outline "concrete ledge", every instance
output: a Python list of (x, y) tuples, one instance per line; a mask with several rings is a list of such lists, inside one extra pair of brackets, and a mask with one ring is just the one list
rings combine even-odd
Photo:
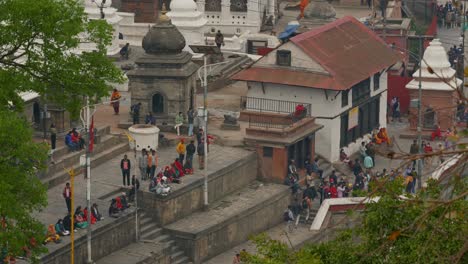
[(314, 220), (310, 228), (311, 231), (317, 231), (322, 229), (323, 224), (327, 222), (327, 216), (329, 217), (328, 211), (345, 211), (354, 208), (360, 204), (365, 204), (371, 202), (376, 202), (380, 199), (378, 197), (370, 199), (366, 197), (347, 197), (345, 198), (341, 198), (325, 199), (322, 203), (318, 212), (314, 219)]
[(289, 188), (283, 185), (273, 184), (262, 185), (256, 182), (239, 191), (212, 205), (208, 211), (195, 213), (164, 228), (175, 238), (176, 242), (195, 263), (200, 263), (204, 260), (217, 255), (234, 246), (247, 240), (250, 235), (261, 232), (278, 224), (283, 221), (282, 215), (285, 208), (289, 205), (291, 196)]
[[(178, 189), (176, 189), (166, 197), (158, 196), (154, 193), (144, 191), (139, 193), (139, 206), (144, 209), (147, 213), (161, 225), (166, 225), (187, 216), (196, 211), (201, 210), (204, 206), (204, 198), (203, 193), (204, 177), (200, 175), (191, 175), (181, 179), (188, 184)], [(246, 186), (251, 182), (256, 179), (256, 153), (250, 153), (245, 156), (221, 169), (210, 173), (208, 177), (209, 199), (210, 203)]]
[[(103, 225), (93, 229), (92, 246), (92, 256), (93, 260), (99, 259), (130, 244), (135, 241), (135, 213), (130, 210), (126, 215), (122, 216), (114, 221)], [(41, 258), (40, 262), (44, 264), (57, 264), (70, 263), (70, 253), (71, 249), (69, 241), (68, 243), (64, 243), (58, 248)], [(75, 264), (86, 263), (87, 259), (87, 244), (86, 235), (83, 235), (75, 239)]]

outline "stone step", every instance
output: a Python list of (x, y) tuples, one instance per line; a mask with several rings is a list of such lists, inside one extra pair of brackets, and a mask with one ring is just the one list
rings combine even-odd
[(162, 234), (162, 229), (155, 234), (157, 235), (153, 235), (149, 238), (156, 242), (161, 243), (172, 241), (171, 238), (171, 236), (167, 234)]
[[(140, 222), (140, 234), (145, 234), (157, 229), (160, 229), (156, 223), (148, 222), (146, 223)], [(162, 233), (162, 228), (161, 231)]]
[[(150, 225), (149, 229), (145, 230), (146, 231), (141, 230), (140, 235), (141, 233), (141, 239), (144, 240), (151, 240), (155, 241), (158, 240), (159, 243), (160, 237), (165, 236), (161, 234), (163, 233), (163, 231), (160, 227), (159, 229), (156, 225), (154, 227)], [(168, 235), (167, 237), (163, 237), (162, 239), (167, 239)], [(155, 239), (156, 238), (157, 238), (159, 239)], [(164, 242), (166, 241), (161, 241)]]
[[(67, 146), (63, 146), (55, 149), (54, 154), (54, 159), (58, 159), (57, 158), (67, 154), (67, 153), (71, 153), (70, 152)], [(96, 130), (97, 130), (96, 135), (96, 139), (105, 135), (108, 135), (110, 132), (110, 126), (104, 126), (100, 127), (97, 127)], [(59, 135), (57, 139), (57, 141), (62, 140), (64, 140), (64, 135)]]
[(151, 225), (153, 221), (154, 220), (148, 217), (140, 216), (140, 226), (142, 226), (142, 227), (147, 225)]
[[(100, 153), (95, 154), (91, 159), (91, 167), (93, 168), (100, 165), (110, 159), (129, 150), (129, 146), (128, 143), (121, 143), (119, 144), (107, 146), (105, 150)], [(68, 166), (60, 171), (47, 178), (41, 179), (42, 182), (48, 186), (48, 189), (64, 183), (69, 180), (69, 176), (65, 169), (70, 169), (70, 167), (74, 168), (77, 175), (81, 174), (81, 166), (77, 163), (70, 166)]]
[[(249, 236), (263, 231), (274, 226), (283, 221), (282, 216), (283, 211), (290, 203), (291, 196), (289, 188), (284, 185), (268, 183), (267, 184), (254, 181), (247, 186), (211, 204), (207, 211), (196, 212), (174, 223), (165, 226), (165, 230), (177, 241), (177, 245), (183, 249), (186, 255), (196, 263), (199, 263), (204, 260), (214, 256), (238, 244), (247, 240)], [(211, 242), (209, 246), (206, 242), (209, 239)]]
[(173, 262), (170, 263), (175, 264), (190, 264), (194, 262), (190, 262), (189, 258), (187, 256), (183, 256), (183, 257)]
[[(80, 151), (70, 152), (61, 156), (57, 156), (57, 158), (54, 158), (54, 164), (50, 164), (47, 171), (47, 175), (53, 175), (59, 171), (63, 171), (64, 166), (66, 168), (73, 164), (79, 163), (81, 155), (85, 154), (85, 149)], [(119, 138), (114, 136), (108, 135), (102, 136), (101, 143), (95, 145), (93, 152), (97, 153), (101, 152), (110, 146), (116, 145), (119, 141)]]
[(136, 242), (138, 243), (133, 243), (102, 258), (96, 261), (96, 264), (115, 264), (120, 263), (131, 264), (150, 263), (154, 263), (149, 261), (154, 257), (153, 254), (156, 248), (157, 253), (161, 254), (162, 249), (159, 249), (157, 244), (140, 242)]
[(189, 259), (185, 256), (185, 254), (182, 250), (178, 250), (178, 251), (172, 253), (170, 257), (171, 257), (171, 263), (174, 263), (181, 259), (185, 258)]

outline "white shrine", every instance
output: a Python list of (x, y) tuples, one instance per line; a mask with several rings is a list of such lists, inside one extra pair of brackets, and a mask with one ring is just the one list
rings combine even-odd
[(183, 35), (186, 40), (186, 46), (183, 50), (190, 51), (189, 45), (205, 45), (204, 34), (204, 29), (207, 22), (202, 13), (198, 11), (196, 3), (192, 0), (172, 0), (170, 6), (171, 11), (166, 14), (171, 18), (172, 23)]
[(197, 0), (198, 11), (203, 12), (208, 22), (205, 28), (205, 33), (214, 33), (220, 30), (225, 34), (232, 35), (236, 34), (239, 35), (248, 32), (256, 33), (260, 32), (261, 27), (266, 21), (271, 20), (271, 23), (275, 24), (277, 17), (277, 0)]
[[(268, 21), (275, 24), (277, 17), (276, 0), (254, 0), (250, 1), (246, 0), (199, 0), (195, 2), (192, 0), (172, 0), (170, 6), (171, 11), (167, 13), (173, 23), (183, 35), (186, 40), (186, 45), (185, 50), (192, 52), (187, 45), (214, 45), (214, 39), (215, 33), (219, 30), (223, 33), (225, 45), (221, 50), (230, 52), (247, 53), (250, 47), (259, 43), (262, 47), (276, 48), (280, 43), (276, 36), (259, 33), (263, 22)], [(151, 23), (134, 23), (134, 13), (122, 12), (117, 12), (123, 19), (120, 23), (120, 31), (125, 38), (121, 41), (121, 45), (128, 43), (133, 46), (140, 46), (144, 35), (153, 24)]]
[[(118, 35), (120, 31), (119, 25), (122, 19), (117, 13), (117, 9), (111, 7), (112, 0), (102, 1), (104, 0), (84, 0), (85, 12), (90, 20), (96, 20), (101, 19), (101, 7), (104, 14), (104, 18), (113, 28), (113, 36), (112, 43), (107, 49), (107, 55), (113, 55), (117, 54), (120, 50)], [(81, 51), (91, 51), (95, 49), (95, 43), (81, 43), (79, 49)]]

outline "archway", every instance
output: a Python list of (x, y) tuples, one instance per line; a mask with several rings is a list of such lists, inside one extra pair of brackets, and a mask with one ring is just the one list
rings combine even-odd
[(433, 129), (435, 126), (435, 113), (433, 108), (430, 107), (425, 110), (423, 118), (423, 127), (429, 129)]
[(41, 121), (41, 110), (38, 102), (34, 102), (33, 107), (33, 120), (32, 120), (35, 124), (40, 125)]
[(162, 94), (158, 93), (157, 93), (152, 96), (152, 112), (157, 114), (161, 114), (164, 113), (164, 97)]

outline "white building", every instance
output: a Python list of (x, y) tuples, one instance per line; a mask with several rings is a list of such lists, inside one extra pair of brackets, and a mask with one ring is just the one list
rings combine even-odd
[(316, 151), (331, 162), (339, 159), (339, 151), (342, 147), (346, 149), (348, 154), (356, 152), (362, 140), (368, 138), (370, 133), (373, 128), (386, 126), (387, 100), (387, 69), (399, 60), (398, 56), (373, 32), (353, 17), (346, 17), (294, 37), (258, 61), (251, 67), (235, 75), (233, 79), (249, 82), (246, 105), (250, 109), (256, 109), (255, 105), (259, 100), (255, 98), (300, 102), (311, 104), (311, 115), (316, 118), (316, 123), (325, 126), (316, 133)]
[(208, 21), (207, 25), (205, 28), (205, 33), (214, 33), (220, 30), (225, 34), (241, 34), (247, 31), (255, 33), (259, 32), (263, 22), (271, 17), (272, 22), (275, 23), (277, 16), (277, 0), (198, 0), (197, 3), (199, 11), (203, 13)]
[[(102, 0), (84, 0), (85, 12), (90, 20), (97, 20), (102, 18), (101, 9), (100, 7), (102, 6), (102, 11), (104, 14), (104, 18), (113, 28), (113, 37), (111, 45), (107, 49), (107, 55), (113, 55), (117, 54), (120, 50), (118, 35), (120, 31), (119, 26), (122, 19), (117, 13), (117, 9), (111, 7), (112, 0), (103, 1), (105, 2), (104, 4)], [(95, 43), (81, 43), (79, 49), (81, 51), (91, 51), (95, 49)]]

